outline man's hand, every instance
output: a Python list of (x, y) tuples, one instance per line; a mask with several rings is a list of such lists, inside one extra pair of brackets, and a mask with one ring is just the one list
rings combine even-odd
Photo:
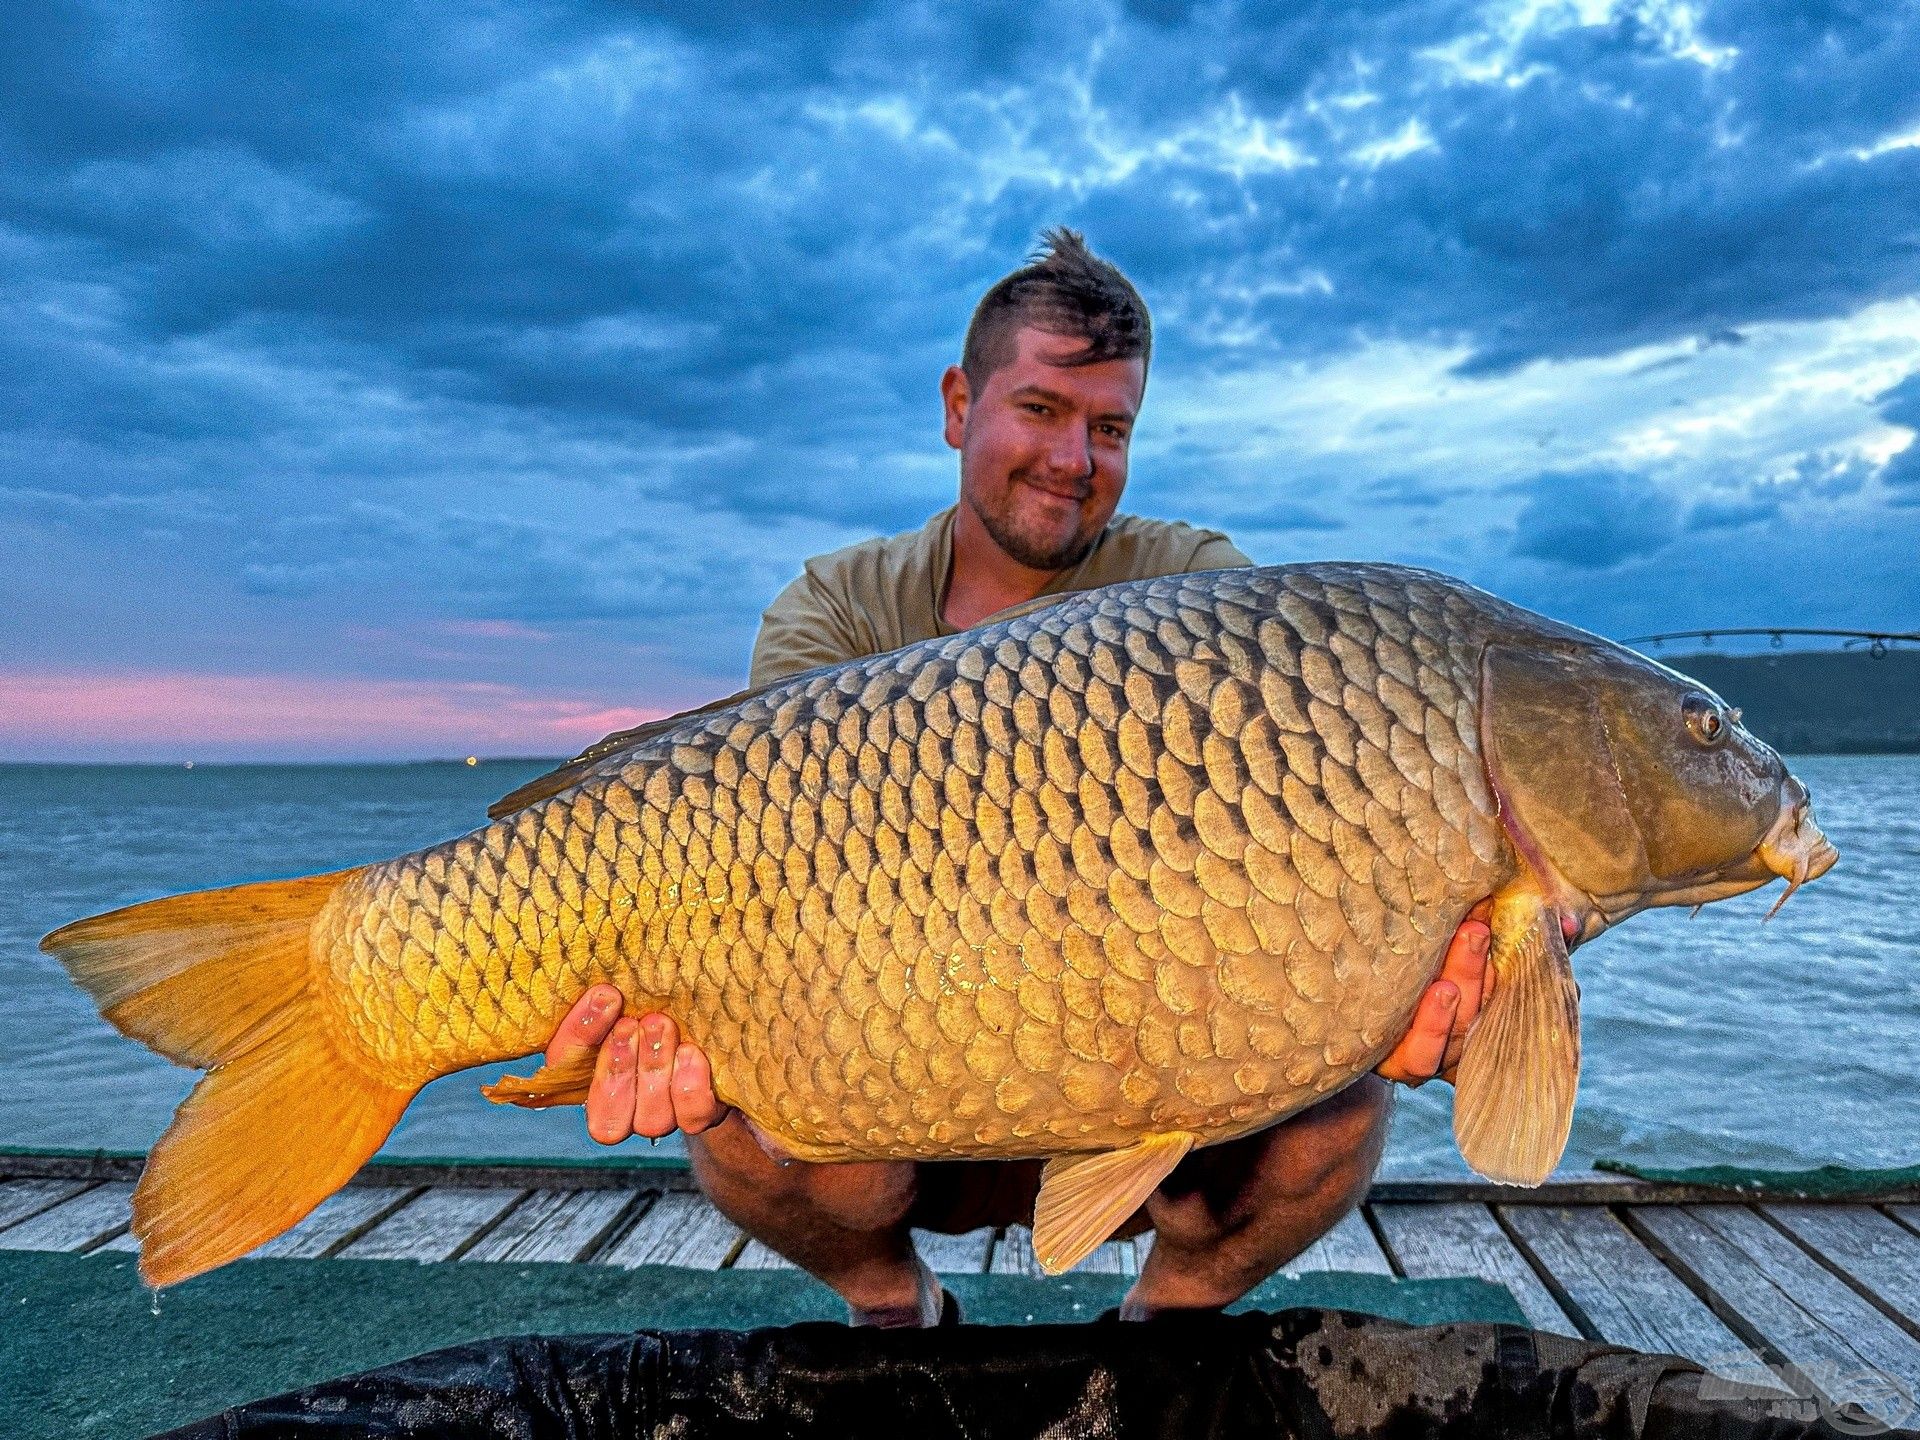
[(677, 1130), (697, 1135), (722, 1122), (731, 1112), (714, 1094), (711, 1068), (703, 1050), (692, 1042), (680, 1042), (674, 1021), (662, 1014), (621, 1018), (624, 1000), (617, 988), (602, 983), (591, 988), (574, 1005), (544, 1052), (549, 1066), (598, 1052), (586, 1108), (588, 1134), (601, 1144), (619, 1144), (635, 1133), (656, 1139)]
[(1496, 973), (1489, 963), (1491, 899), (1483, 899), (1471, 908), (1449, 944), (1440, 974), (1424, 992), (1406, 1036), (1374, 1071), (1383, 1078), (1416, 1087), (1437, 1076), (1452, 1084), (1468, 1029), (1493, 990)]

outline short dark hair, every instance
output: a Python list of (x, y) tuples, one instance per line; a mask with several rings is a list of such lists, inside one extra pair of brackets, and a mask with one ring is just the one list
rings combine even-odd
[(1014, 357), (1016, 331), (1027, 327), (1083, 340), (1083, 348), (1060, 363), (1074, 367), (1116, 359), (1151, 358), (1151, 321), (1146, 305), (1133, 285), (1116, 266), (1092, 254), (1080, 233), (1061, 225), (1047, 230), (1027, 265), (996, 282), (977, 304), (964, 339), (961, 367), (976, 395), (993, 372)]

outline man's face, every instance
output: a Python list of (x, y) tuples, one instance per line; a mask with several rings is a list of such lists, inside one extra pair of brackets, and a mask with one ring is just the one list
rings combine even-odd
[(972, 394), (964, 373), (954, 366), (943, 377), (947, 442), (961, 452), (961, 502), (973, 511), (997, 545), (1017, 563), (1035, 570), (1058, 571), (1081, 560), (1114, 514), (1125, 484), (1131, 431), (1144, 394), (1145, 364), (1140, 357), (1071, 367), (1060, 362), (1084, 347), (1082, 340), (1024, 327), (1016, 333), (1016, 354), (988, 377), (979, 395)]

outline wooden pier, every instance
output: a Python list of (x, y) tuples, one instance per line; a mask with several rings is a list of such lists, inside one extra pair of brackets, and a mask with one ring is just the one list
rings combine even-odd
[[(1500, 1282), (1538, 1329), (1690, 1357), (1723, 1375), (1748, 1381), (1782, 1373), (1825, 1394), (1867, 1380), (1920, 1397), (1920, 1194), (1893, 1191), (1870, 1202), (1744, 1202), (1715, 1191), (1587, 1173), (1562, 1176), (1533, 1191), (1451, 1180), (1376, 1182), (1365, 1203), (1283, 1271), (1348, 1271), (1409, 1278), (1476, 1277)], [(377, 1164), (257, 1255), (486, 1263), (541, 1261), (613, 1266), (672, 1265), (704, 1269), (784, 1267), (787, 1263), (728, 1223), (675, 1167)], [(137, 1157), (0, 1156), (0, 1249), (102, 1253), (134, 1250), (128, 1227)], [(1024, 1226), (953, 1236), (920, 1233), (921, 1252), (936, 1271), (951, 1273), (1039, 1274)], [(1100, 1246), (1083, 1270), (1136, 1273), (1152, 1240), (1147, 1236)]]

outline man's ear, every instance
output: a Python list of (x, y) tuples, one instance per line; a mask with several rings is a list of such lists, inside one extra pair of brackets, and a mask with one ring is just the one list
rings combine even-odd
[(958, 365), (947, 367), (941, 379), (940, 385), (944, 409), (944, 437), (947, 444), (956, 451), (962, 449), (966, 420), (971, 400), (970, 386), (964, 371)]

